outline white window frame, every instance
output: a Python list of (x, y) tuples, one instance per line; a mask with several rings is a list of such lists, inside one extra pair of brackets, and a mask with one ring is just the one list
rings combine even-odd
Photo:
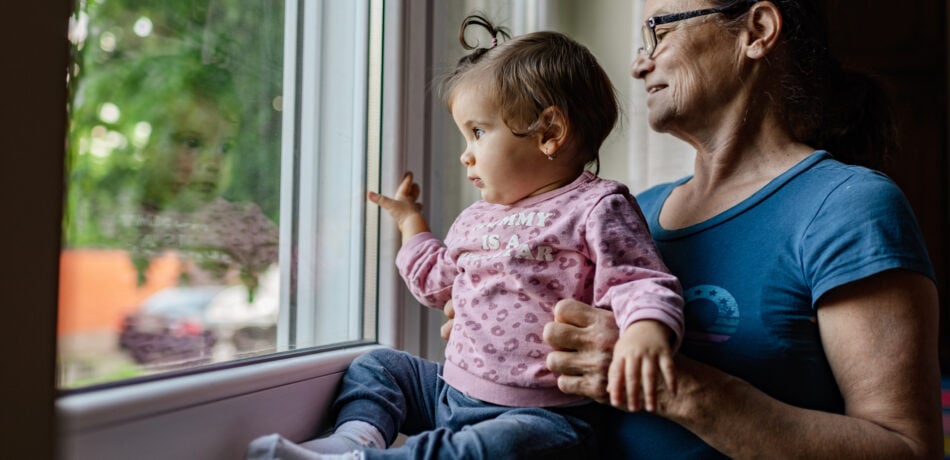
[[(390, 219), (380, 219), (378, 299), (379, 303), (377, 345), (364, 345), (300, 356), (280, 357), (254, 364), (226, 366), (221, 369), (92, 391), (71, 393), (55, 400), (58, 459), (95, 459), (242, 458), (247, 442), (257, 436), (275, 431), (297, 441), (313, 437), (328, 421), (323, 418), (345, 368), (355, 356), (377, 346), (391, 346), (426, 355), (439, 348), (438, 323), (430, 319), (408, 294), (392, 265), (399, 243), (398, 233)], [(380, 190), (393, 190), (404, 170), (428, 171), (427, 163), (432, 102), (427, 93), (431, 55), (428, 51), (433, 0), (386, 0), (385, 5), (384, 63)], [(318, 15), (307, 15), (306, 10), (325, 3), (317, 0), (306, 0), (304, 18), (288, 27), (310, 29), (306, 21), (318, 19)], [(291, 324), (279, 324), (279, 334), (287, 341)], [(309, 299), (306, 293), (295, 300), (297, 307), (306, 309)], [(318, 118), (303, 118), (297, 126), (317, 122)], [(318, 70), (304, 68), (304, 79)], [(310, 334), (313, 330), (297, 329), (296, 334)], [(437, 200), (428, 199), (427, 205), (438, 206)], [(298, 56), (312, 53), (304, 49)], [(311, 218), (303, 214), (301, 223)], [(304, 223), (297, 232), (308, 229)]]
[[(349, 2), (285, 2), (285, 37), (298, 37), (285, 40), (284, 97), (292, 109), (283, 111), (281, 183), (281, 262), (281, 297), (282, 311), (292, 312), (278, 317), (277, 351), (358, 341), (364, 336), (375, 340), (374, 323), (362, 328), (363, 317), (373, 323), (376, 297), (365, 298), (363, 285), (364, 245), (375, 246), (376, 228), (352, 235), (346, 244), (312, 236), (332, 234), (342, 228), (365, 228), (364, 173), (369, 155), (375, 157), (376, 144), (368, 150), (367, 78), (369, 23), (354, 24), (353, 18), (369, 17), (370, 4), (382, 5), (381, 1), (360, 0)], [(351, 261), (347, 264), (338, 263), (341, 254)], [(340, 42), (351, 43), (353, 47), (340, 47)], [(364, 263), (375, 266), (373, 257)], [(335, 288), (319, 290), (319, 286)]]

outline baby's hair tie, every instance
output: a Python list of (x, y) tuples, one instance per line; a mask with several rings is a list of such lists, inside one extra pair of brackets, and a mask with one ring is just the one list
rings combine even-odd
[[(472, 51), (467, 56), (463, 56), (459, 61), (459, 65), (463, 64), (467, 65), (476, 62), (487, 52), (499, 44), (499, 35), (504, 39), (510, 39), (510, 35), (506, 29), (502, 27), (496, 27), (490, 21), (478, 14), (473, 14), (464, 19), (459, 31), (459, 41), (465, 50)], [(479, 40), (473, 45), (467, 42), (465, 36), (465, 31), (470, 26), (476, 26), (485, 30), (492, 38), (489, 47), (480, 47)]]

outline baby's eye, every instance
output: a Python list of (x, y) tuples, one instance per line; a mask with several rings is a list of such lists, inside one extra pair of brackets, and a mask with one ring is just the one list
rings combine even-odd
[(473, 128), (473, 130), (472, 131), (475, 139), (480, 139), (485, 133), (484, 129), (478, 128)]

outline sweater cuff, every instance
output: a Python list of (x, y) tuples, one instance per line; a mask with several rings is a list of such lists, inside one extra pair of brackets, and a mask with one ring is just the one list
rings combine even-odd
[(430, 232), (422, 232), (412, 237), (401, 246), (397, 253), (396, 260), (396, 265), (399, 267), (404, 267), (408, 261), (404, 259), (412, 257), (410, 256), (416, 252), (413, 249), (423, 244), (428, 241), (435, 239), (435, 236)]
[(621, 333), (634, 323), (643, 320), (655, 320), (667, 326), (673, 334), (673, 339), (671, 345), (672, 352), (677, 352), (682, 344), (683, 334), (682, 318), (677, 317), (667, 310), (660, 308), (641, 307), (630, 315), (621, 323), (618, 317), (618, 325)]

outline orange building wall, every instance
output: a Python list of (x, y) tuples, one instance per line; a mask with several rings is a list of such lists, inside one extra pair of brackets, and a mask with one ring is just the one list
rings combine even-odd
[(146, 273), (146, 285), (136, 286), (136, 273), (127, 252), (122, 250), (82, 249), (69, 249), (62, 252), (60, 266), (58, 334), (62, 336), (82, 333), (104, 331), (117, 331), (124, 315), (135, 308), (143, 299), (160, 289), (178, 284), (180, 266), (177, 256), (169, 254), (153, 260)]

